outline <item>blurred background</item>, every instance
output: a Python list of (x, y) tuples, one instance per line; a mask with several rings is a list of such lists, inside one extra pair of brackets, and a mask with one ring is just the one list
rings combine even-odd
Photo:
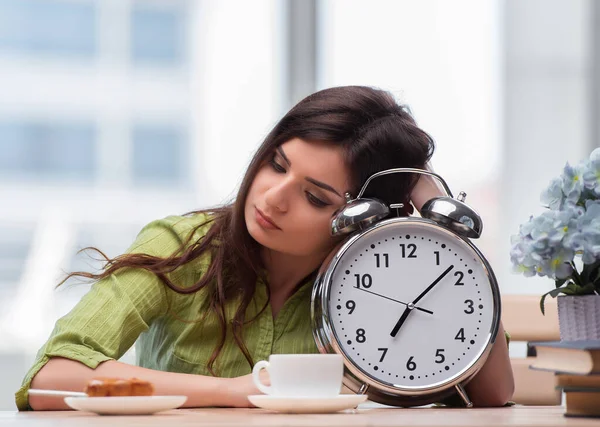
[[(314, 91), (335, 85), (360, 84), (388, 89), (402, 102), (408, 104), (420, 126), (437, 141), (432, 167), (445, 178), (454, 193), (467, 192), (467, 202), (484, 217), (484, 236), (475, 242), (492, 263), (503, 293), (540, 293), (553, 287), (549, 279), (525, 278), (512, 273), (509, 259), (510, 237), (529, 216), (542, 211), (539, 194), (568, 161), (576, 164), (598, 145), (600, 97), (600, 3), (590, 0), (403, 0), (238, 0), (0, 0), (0, 410), (14, 410), (14, 394), (38, 349), (47, 338), (57, 318), (69, 311), (90, 287), (76, 283), (53, 289), (65, 271), (98, 269), (98, 263), (75, 251), (91, 244), (113, 257), (125, 250), (145, 223), (157, 218), (218, 204), (234, 195), (250, 156), (279, 118), (298, 100)], [(133, 363), (130, 352), (123, 359)]]

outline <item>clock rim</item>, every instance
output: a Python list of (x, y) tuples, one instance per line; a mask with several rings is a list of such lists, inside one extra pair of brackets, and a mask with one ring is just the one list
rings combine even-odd
[[(344, 358), (344, 384), (356, 393), (366, 392), (372, 400), (388, 404), (402, 403), (406, 398), (411, 407), (416, 403), (412, 402), (416, 396), (419, 405), (439, 401), (441, 397), (452, 393), (454, 387), (468, 383), (484, 364), (497, 337), (500, 322), (501, 302), (498, 284), (490, 264), (480, 251), (471, 241), (448, 228), (430, 219), (415, 217), (397, 217), (381, 221), (351, 235), (332, 250), (321, 265), (316, 277), (311, 298), (311, 321), (314, 339), (320, 353), (338, 353)], [(492, 291), (492, 296), (494, 305), (491, 325), (486, 337), (487, 343), (477, 357), (459, 373), (453, 375), (451, 380), (447, 380), (434, 386), (405, 388), (401, 387), (391, 387), (373, 378), (365, 372), (348, 356), (339, 343), (333, 330), (328, 302), (330, 294), (332, 277), (338, 263), (349, 248), (362, 238), (380, 228), (396, 225), (401, 223), (422, 224), (440, 231), (460, 240), (478, 257), (482, 264)]]

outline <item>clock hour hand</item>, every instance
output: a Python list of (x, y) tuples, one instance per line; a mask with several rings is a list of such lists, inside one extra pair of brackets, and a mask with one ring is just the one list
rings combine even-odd
[(392, 330), (390, 334), (393, 338), (396, 336), (400, 328), (406, 320), (411, 311), (415, 308), (415, 304), (418, 302), (432, 289), (453, 269), (454, 265), (451, 265), (426, 288), (413, 302), (408, 304), (405, 310)]
[(412, 304), (409, 304), (404, 311), (396, 324), (390, 334), (393, 338), (396, 336), (400, 328), (406, 320), (413, 308)]

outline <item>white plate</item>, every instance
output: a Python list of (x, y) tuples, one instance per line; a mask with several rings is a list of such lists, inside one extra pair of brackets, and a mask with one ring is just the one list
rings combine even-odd
[(286, 397), (270, 395), (252, 395), (248, 396), (249, 401), (256, 406), (265, 409), (289, 413), (328, 413), (353, 408), (367, 399), (367, 395), (340, 395), (333, 397)]
[(128, 396), (116, 397), (66, 397), (64, 400), (67, 405), (76, 410), (92, 412), (102, 415), (145, 415), (167, 410), (174, 409), (182, 405), (187, 400), (187, 396)]

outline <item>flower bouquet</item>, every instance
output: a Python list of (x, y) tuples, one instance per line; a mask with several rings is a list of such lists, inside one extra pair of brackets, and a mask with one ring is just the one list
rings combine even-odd
[(543, 294), (540, 300), (540, 309), (544, 314), (544, 301), (548, 295), (555, 297), (562, 293), (566, 295), (583, 295), (600, 294), (600, 148), (593, 150), (588, 159), (574, 166), (566, 164), (561, 175), (553, 179), (541, 195), (541, 200), (547, 209), (540, 215), (530, 217), (528, 221), (520, 226), (519, 234), (511, 236), (511, 261), (515, 271), (529, 277), (536, 275), (549, 277), (555, 281), (555, 289)]

